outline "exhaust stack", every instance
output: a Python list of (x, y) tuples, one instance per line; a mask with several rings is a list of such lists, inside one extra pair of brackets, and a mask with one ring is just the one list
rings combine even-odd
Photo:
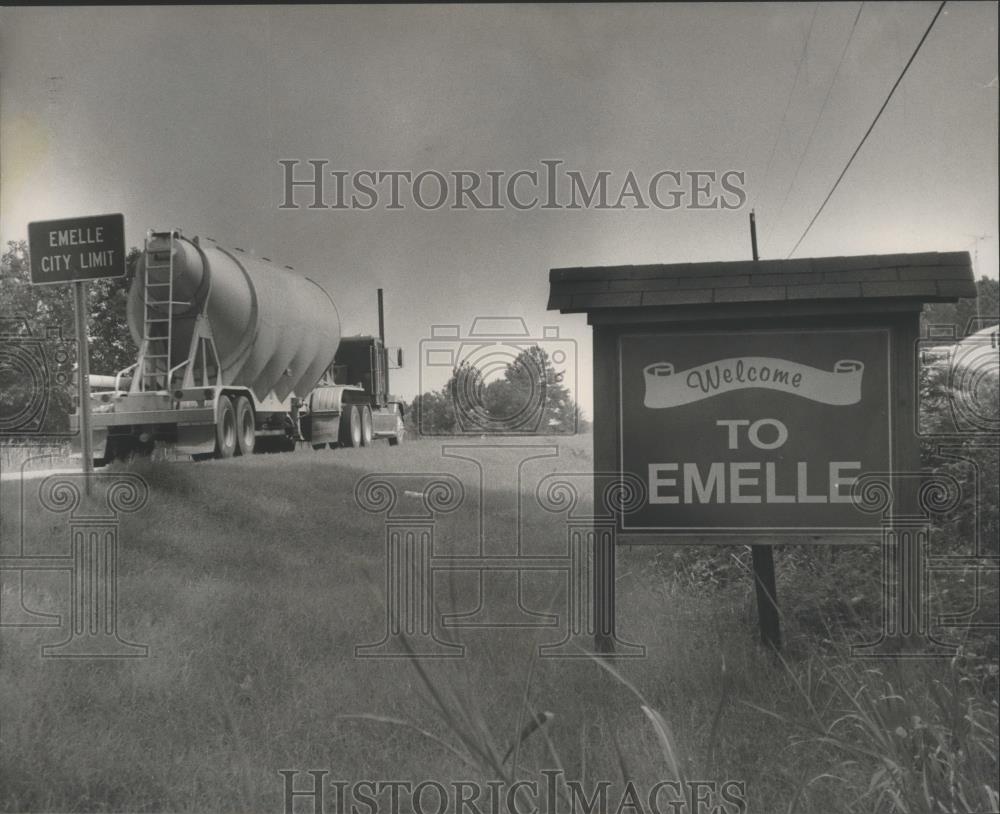
[(379, 338), (384, 348), (385, 345), (384, 317), (383, 298), (383, 289), (379, 287), (377, 291), (378, 313), (378, 320)]

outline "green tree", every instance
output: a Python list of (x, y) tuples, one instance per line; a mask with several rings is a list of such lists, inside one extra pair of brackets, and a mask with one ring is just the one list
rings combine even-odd
[(411, 406), (404, 418), (406, 425), (407, 431), (415, 435), (422, 434), (452, 434), (455, 430), (455, 418), (454, 409), (450, 395), (443, 392), (428, 392), (415, 397)]
[[(74, 373), (76, 358), (72, 285), (31, 285), (27, 240), (9, 241), (0, 258), (0, 342), (6, 347), (0, 362), (0, 430), (4, 435), (60, 433), (66, 431), (76, 392)], [(127, 327), (126, 308), (128, 289), (140, 250), (132, 247), (127, 256), (127, 273), (125, 277), (93, 281), (88, 286), (89, 341), (91, 370), (96, 373), (114, 373), (135, 361), (136, 351)], [(41, 404), (45, 407), (36, 411), (31, 406)]]
[(99, 280), (89, 284), (89, 306), (90, 368), (93, 373), (113, 374), (131, 365), (136, 361), (138, 350), (129, 331), (127, 320), (128, 293), (141, 250), (135, 247), (129, 250), (126, 260), (126, 276)]
[[(958, 508), (939, 520), (936, 543), (971, 554), (978, 527), (980, 542), (995, 553), (1000, 532), (998, 521), (998, 450), (995, 444), (995, 428), (1000, 409), (1000, 386), (995, 367), (991, 373), (987, 364), (979, 374), (956, 375), (949, 356), (930, 352), (920, 358), (918, 419), (922, 437), (921, 450), (922, 462), (926, 470), (952, 475), (961, 487), (961, 498)], [(953, 303), (936, 303), (925, 305), (921, 317), (921, 333), (926, 336), (930, 326), (954, 326), (956, 341), (980, 329), (1000, 324), (1000, 281), (983, 276), (976, 283), (978, 296)], [(934, 435), (953, 437), (943, 449)]]
[(570, 434), (576, 432), (578, 411), (568, 389), (562, 382), (563, 375), (555, 369), (547, 352), (537, 344), (525, 349), (507, 366), (502, 378), (487, 386), (484, 393), (484, 403), (488, 412), (499, 421), (508, 421), (511, 428), (522, 428), (528, 432), (540, 434)]
[(73, 329), (73, 304), (71, 287), (62, 285), (31, 286), (30, 281), (30, 269), (27, 240), (9, 241), (0, 259), (0, 314), (9, 319), (23, 319), (37, 326), (62, 330), (65, 336), (71, 337)]
[(31, 286), (27, 241), (8, 241), (0, 260), (0, 353), (0, 434), (18, 439), (27, 436), (50, 435), (68, 432), (68, 415), (72, 411), (73, 395), (72, 373), (75, 362), (75, 347), (69, 342), (73, 337), (73, 308), (71, 291), (65, 286)]
[(955, 303), (932, 303), (924, 306), (921, 316), (922, 333), (926, 335), (928, 326), (954, 325), (957, 338), (962, 338), (970, 325), (976, 325), (980, 328), (1000, 324), (1000, 281), (983, 276), (976, 283), (978, 294), (976, 298), (961, 299)]
[(537, 345), (520, 352), (517, 357), (507, 364), (501, 376), (487, 382), (479, 368), (465, 360), (454, 369), (448, 381), (439, 391), (425, 393), (416, 397), (407, 415), (407, 429), (413, 433), (434, 434), (475, 433), (490, 434), (567, 434), (587, 429), (578, 408), (546, 352)]
[[(995, 367), (991, 374), (961, 377), (952, 375), (946, 358), (935, 363), (925, 363), (920, 366), (919, 377), (920, 395), (918, 417), (921, 434), (921, 459), (925, 471), (951, 475), (961, 490), (959, 503), (955, 510), (938, 519), (937, 528), (940, 534), (934, 541), (949, 550), (969, 554), (974, 552), (977, 532), (982, 549), (995, 555), (1000, 539), (1000, 484), (1000, 451), (995, 444), (997, 420), (1000, 415), (1000, 384)], [(936, 436), (950, 436), (945, 445)]]

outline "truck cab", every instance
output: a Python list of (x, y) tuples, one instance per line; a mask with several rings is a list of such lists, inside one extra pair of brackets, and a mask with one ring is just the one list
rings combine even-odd
[(389, 399), (389, 369), (402, 367), (402, 352), (399, 348), (387, 349), (379, 336), (359, 335), (342, 338), (324, 382), (314, 390), (309, 400), (308, 409), (301, 419), (302, 435), (310, 440), (316, 449), (325, 446), (366, 446), (379, 438), (387, 438), (391, 446), (400, 443), (404, 434), (402, 405)]

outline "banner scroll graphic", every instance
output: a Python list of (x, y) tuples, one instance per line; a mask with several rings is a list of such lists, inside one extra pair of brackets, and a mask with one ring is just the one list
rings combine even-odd
[(647, 408), (662, 409), (694, 403), (726, 392), (754, 388), (762, 388), (784, 392), (828, 405), (845, 406), (860, 403), (864, 363), (854, 360), (838, 360), (831, 371), (772, 357), (736, 357), (705, 363), (677, 373), (670, 362), (658, 362), (643, 368), (646, 389), (644, 403)]

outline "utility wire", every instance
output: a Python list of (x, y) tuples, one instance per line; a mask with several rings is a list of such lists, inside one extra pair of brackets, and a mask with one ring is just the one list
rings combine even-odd
[(787, 260), (798, 248), (824, 209), (849, 169), (886, 108), (894, 93), (902, 81), (920, 49), (930, 33), (946, 4), (947, 0), (942, 0), (935, 14), (899, 76), (893, 85), (881, 107), (842, 171), (836, 180), (817, 211), (796, 243), (786, 257)]
[(776, 215), (771, 221), (768, 231), (767, 240), (774, 232), (775, 226), (779, 222), (791, 191), (795, 185), (805, 158), (808, 153), (822, 117), (827, 107), (829, 100), (853, 37), (864, 6), (863, 1), (859, 7), (832, 78), (819, 112), (809, 135), (804, 149), (799, 159), (791, 181), (785, 193)]
[(766, 185), (775, 155), (777, 146), (783, 132), (788, 112), (799, 80), (799, 76), (807, 54), (811, 34), (818, 10), (819, 4), (815, 3), (802, 51), (797, 64), (793, 82), (781, 120), (764, 173), (760, 189), (763, 191)]

